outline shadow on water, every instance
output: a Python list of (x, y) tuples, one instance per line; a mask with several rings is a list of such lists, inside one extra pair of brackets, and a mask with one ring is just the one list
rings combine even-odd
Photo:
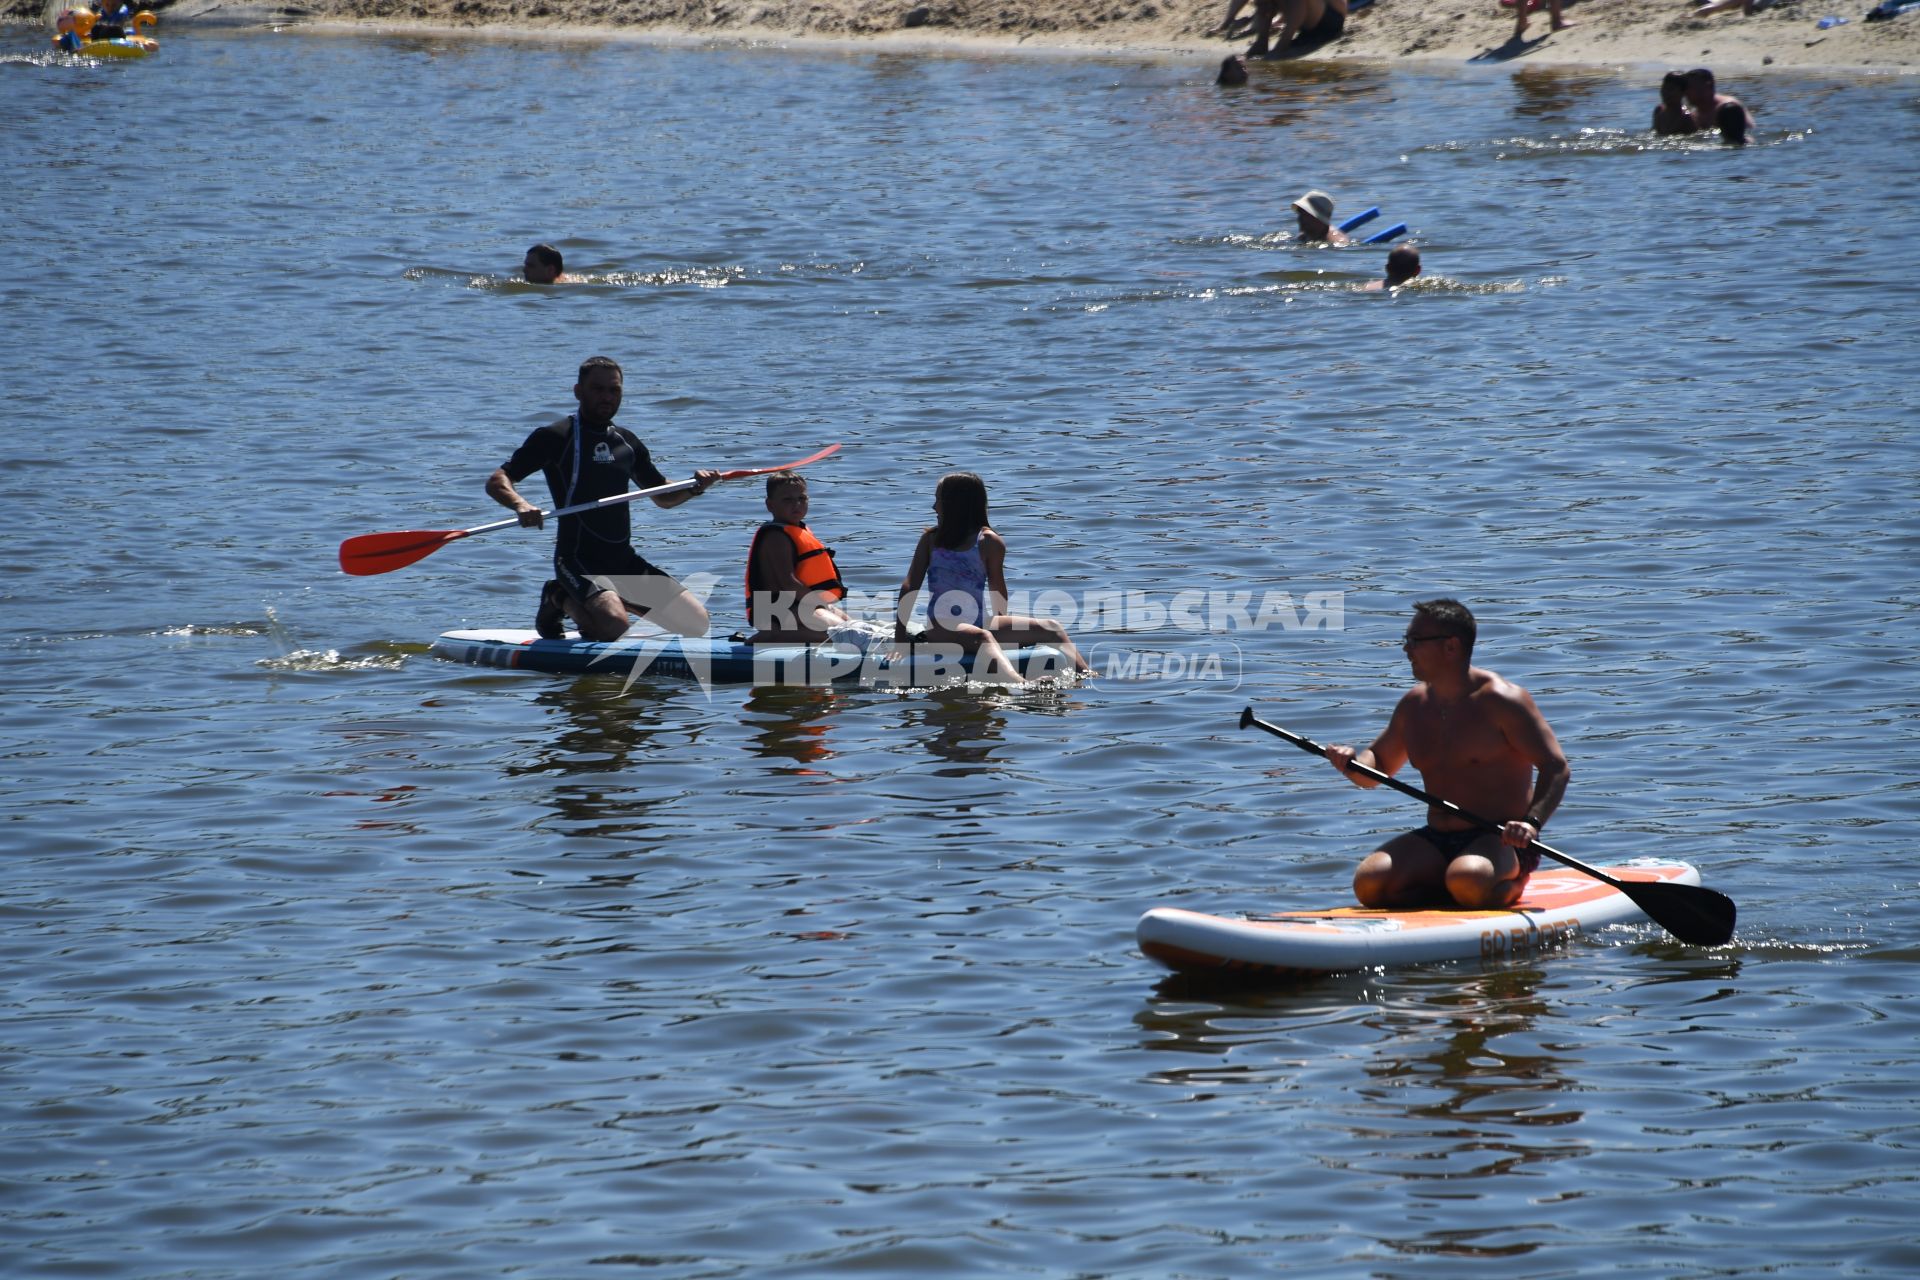
[(1530, 39), (1523, 37), (1510, 37), (1502, 44), (1490, 47), (1468, 59), (1471, 63), (1500, 63), (1510, 61), (1533, 54), (1543, 47), (1548, 37), (1544, 34)]
[(1337, 138), (1345, 131), (1345, 116), (1354, 109), (1383, 107), (1394, 102), (1393, 84), (1385, 66), (1333, 61), (1290, 61), (1277, 63), (1254, 63), (1248, 82), (1222, 95), (1221, 119), (1213, 123), (1228, 137), (1276, 128), (1297, 129), (1296, 139)]
[[(1476, 972), (1438, 966), (1385, 973), (1334, 976), (1279, 990), (1221, 989), (1199, 996), (1190, 984), (1162, 984), (1160, 995), (1135, 1017), (1145, 1047), (1207, 1061), (1158, 1070), (1152, 1080), (1214, 1098), (1224, 1086), (1256, 1087), (1289, 1096), (1314, 1094), (1318, 1081), (1332, 1072), (1364, 1080), (1337, 1107), (1313, 1114), (1312, 1159), (1326, 1175), (1390, 1179), (1410, 1196), (1468, 1202), (1504, 1195), (1501, 1178), (1581, 1155), (1585, 1147), (1565, 1135), (1587, 1117), (1574, 1083), (1573, 1054), (1550, 1051), (1538, 1038), (1535, 1025), (1555, 1012), (1539, 992), (1546, 975), (1535, 968), (1505, 968)], [(1481, 1228), (1468, 1216), (1460, 1224), (1379, 1237), (1378, 1244), (1400, 1255), (1499, 1257), (1531, 1253), (1540, 1246), (1505, 1229)]]
[(781, 766), (778, 772), (792, 776), (826, 776), (818, 767), (834, 755), (830, 741), (831, 720), (852, 701), (846, 693), (825, 686), (756, 686), (750, 689), (742, 706), (742, 720), (755, 730), (745, 746), (751, 754), (769, 760), (790, 762), (791, 767)]
[(1515, 110), (1518, 115), (1540, 119), (1572, 116), (1578, 107), (1588, 116), (1595, 114), (1594, 101), (1613, 91), (1619, 79), (1611, 70), (1568, 66), (1528, 66), (1515, 71), (1511, 80), (1516, 96)]
[[(1490, 1037), (1528, 1028), (1545, 1007), (1536, 994), (1543, 975), (1534, 968), (1495, 968), (1472, 974), (1454, 966), (1434, 966), (1378, 973), (1369, 972), (1308, 977), (1283, 986), (1243, 979), (1228, 981), (1173, 974), (1156, 985), (1154, 1000), (1135, 1017), (1136, 1025), (1153, 1034), (1141, 1043), (1142, 1049), (1223, 1057), (1242, 1047), (1267, 1041), (1275, 1030), (1287, 1032), (1282, 1042), (1291, 1043), (1300, 1026), (1339, 1022), (1374, 1028), (1382, 1045), (1404, 1038), (1410, 1028), (1450, 1027), (1449, 1034), (1415, 1056), (1449, 1074), (1458, 1074)], [(1375, 1062), (1369, 1072), (1392, 1074), (1403, 1067), (1385, 1067)]]
[(557, 725), (552, 741), (523, 762), (509, 765), (505, 771), (509, 777), (551, 773), (558, 776), (619, 773), (635, 765), (636, 754), (645, 754), (654, 738), (681, 727), (667, 725), (660, 715), (661, 703), (650, 697), (643, 685), (624, 692), (619, 682), (598, 676), (587, 676), (539, 693), (534, 703), (553, 714)]
[(964, 686), (928, 692), (924, 697), (902, 702), (899, 722), (902, 732), (919, 740), (929, 753), (945, 765), (934, 772), (942, 776), (961, 776), (998, 763), (994, 753), (1004, 745), (1007, 719), (997, 700), (998, 696)]
[(671, 715), (677, 701), (669, 690), (654, 690), (641, 683), (624, 690), (620, 681), (589, 675), (538, 693), (533, 704), (546, 713), (552, 735), (500, 769), (505, 782), (551, 779), (551, 788), (539, 793), (539, 804), (550, 810), (556, 828), (572, 838), (615, 838), (625, 840), (661, 827), (682, 794), (657, 764), (675, 760), (689, 732), (698, 732), (697, 721)]

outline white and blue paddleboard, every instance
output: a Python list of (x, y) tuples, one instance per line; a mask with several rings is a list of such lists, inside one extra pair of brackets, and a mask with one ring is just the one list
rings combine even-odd
[[(775, 685), (823, 685), (838, 682), (859, 682), (925, 688), (970, 679), (974, 657), (955, 646), (924, 642), (863, 652), (829, 643), (752, 645), (723, 638), (688, 639), (638, 625), (628, 635), (611, 642), (587, 641), (571, 635), (563, 639), (543, 639), (531, 630), (487, 629), (450, 631), (439, 636), (430, 647), (434, 656), (475, 666), (565, 674), (602, 674), (626, 677), (672, 676), (712, 683)], [(1006, 651), (1028, 680), (1060, 675), (1074, 669), (1064, 653), (1048, 645)]]
[[(1568, 867), (1539, 869), (1530, 879), (1522, 898), (1511, 908), (1489, 911), (1457, 909), (1390, 910), (1345, 906), (1323, 910), (1231, 917), (1167, 907), (1150, 909), (1139, 920), (1136, 934), (1141, 953), (1180, 973), (1217, 976), (1298, 977), (1435, 961), (1523, 959), (1607, 925), (1646, 920), (1645, 914), (1623, 891)], [(1700, 885), (1698, 870), (1685, 863), (1643, 859), (1599, 869), (1622, 881)]]

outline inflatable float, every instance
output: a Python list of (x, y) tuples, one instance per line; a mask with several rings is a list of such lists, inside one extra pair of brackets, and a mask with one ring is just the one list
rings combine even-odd
[(83, 8), (63, 10), (58, 16), (53, 44), (56, 49), (80, 56), (103, 58), (141, 58), (158, 51), (157, 41), (140, 33), (141, 29), (153, 27), (158, 20), (151, 11), (143, 10), (128, 15), (123, 7), (116, 16), (119, 20), (106, 19), (92, 10)]

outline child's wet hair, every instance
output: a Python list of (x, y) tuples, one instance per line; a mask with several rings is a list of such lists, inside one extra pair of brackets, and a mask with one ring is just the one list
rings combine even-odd
[(936, 543), (944, 548), (958, 550), (970, 544), (980, 529), (989, 525), (987, 491), (984, 482), (977, 474), (969, 472), (954, 472), (942, 477), (936, 488), (936, 497), (941, 505), (938, 521)]

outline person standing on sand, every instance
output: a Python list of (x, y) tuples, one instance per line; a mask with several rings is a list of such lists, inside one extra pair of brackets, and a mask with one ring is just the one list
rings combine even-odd
[(1500, 909), (1518, 901), (1541, 855), (1530, 848), (1565, 795), (1571, 771), (1553, 732), (1528, 692), (1491, 671), (1469, 665), (1477, 629), (1472, 613), (1457, 600), (1445, 598), (1416, 603), (1402, 646), (1417, 682), (1399, 701), (1386, 727), (1370, 747), (1328, 746), (1325, 756), (1344, 777), (1366, 790), (1379, 785), (1373, 779), (1347, 771), (1354, 762), (1390, 775), (1410, 761), (1423, 776), (1426, 790), (1467, 810), (1503, 821), (1499, 831), (1480, 830), (1445, 809), (1429, 808), (1427, 826), (1392, 837), (1359, 864), (1354, 877), (1355, 896), (1364, 907), (1392, 908), (1449, 903), (1471, 909)]
[[(1248, 51), (1249, 57), (1278, 58), (1309, 52), (1335, 39), (1343, 32), (1348, 10), (1348, 0), (1256, 0), (1253, 42)], [(1269, 43), (1276, 10), (1280, 13), (1282, 23), (1279, 40)]]
[[(1547, 0), (1550, 19), (1550, 29), (1556, 31), (1566, 29), (1576, 24), (1563, 18), (1561, 0)], [(1512, 41), (1517, 43), (1522, 39), (1529, 20), (1530, 3), (1515, 3), (1516, 21)]]

